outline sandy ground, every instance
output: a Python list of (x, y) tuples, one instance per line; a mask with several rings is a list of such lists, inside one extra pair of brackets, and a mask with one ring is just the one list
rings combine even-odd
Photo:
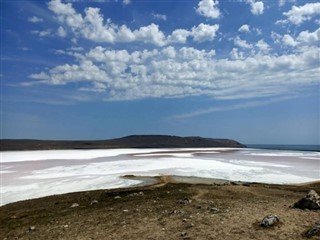
[[(157, 178), (158, 182), (151, 186), (126, 189), (90, 191), (58, 195), (5, 205), (0, 208), (0, 239), (159, 239), (214, 239), (218, 240), (249, 239), (267, 240), (272, 239), (303, 239), (303, 233), (312, 226), (315, 222), (320, 220), (320, 211), (306, 211), (289, 207), (302, 197), (311, 189), (320, 192), (320, 182), (305, 185), (293, 186), (258, 184), (231, 184), (222, 180), (162, 176)], [(268, 214), (277, 214), (281, 220), (279, 225), (267, 229), (259, 226), (259, 222)], [(192, 201), (183, 205), (179, 200), (187, 198)], [(78, 207), (71, 208), (73, 203), (78, 203)], [(313, 239), (320, 239), (320, 235), (310, 238)], [(95, 200), (95, 204), (91, 204)]]

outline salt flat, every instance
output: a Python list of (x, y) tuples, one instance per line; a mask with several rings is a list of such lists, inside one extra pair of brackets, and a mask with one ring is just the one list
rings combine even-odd
[(1, 175), (2, 179), (1, 190), (1, 205), (22, 200), (56, 194), (79, 191), (109, 188), (115, 188), (132, 186), (143, 183), (140, 181), (120, 178), (120, 176), (131, 174), (145, 176), (168, 175), (204, 177), (239, 181), (291, 184), (320, 180), (320, 152), (281, 151), (271, 150), (243, 149), (216, 148), (189, 149), (118, 149), (96, 150), (66, 150), (32, 151), (1, 152)]

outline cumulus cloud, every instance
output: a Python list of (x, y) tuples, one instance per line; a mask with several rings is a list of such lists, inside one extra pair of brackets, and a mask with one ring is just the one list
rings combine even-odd
[(175, 29), (168, 37), (160, 30), (159, 25), (152, 23), (147, 26), (143, 26), (138, 29), (132, 30), (125, 25), (118, 26), (109, 19), (105, 20), (103, 15), (100, 12), (100, 8), (93, 8), (89, 7), (85, 9), (85, 15), (83, 16), (75, 11), (71, 3), (62, 3), (61, 0), (52, 0), (49, 4), (49, 9), (55, 13), (60, 22), (67, 25), (69, 29), (71, 29), (76, 36), (80, 36), (86, 39), (96, 42), (105, 42), (109, 43), (126, 42), (136, 42), (141, 41), (141, 42), (153, 44), (157, 46), (164, 46), (173, 43), (185, 43), (190, 36), (195, 42), (211, 41), (216, 37), (216, 32), (219, 28), (219, 24), (211, 25), (201, 23), (189, 30), (185, 29)]
[(270, 45), (266, 43), (263, 39), (259, 40), (255, 45), (255, 47), (257, 47), (260, 52), (264, 54), (268, 53), (271, 49)]
[(277, 22), (282, 23), (287, 23), (288, 21), (294, 24), (298, 25), (304, 22), (313, 18), (314, 17), (319, 16), (320, 10), (320, 3), (306, 3), (305, 5), (299, 6), (292, 6), (291, 10), (287, 11), (289, 12), (285, 12), (282, 14), (288, 18), (285, 20), (280, 20)]
[(127, 5), (131, 4), (131, 0), (123, 0), (123, 4), (126, 5)]
[(167, 16), (164, 14), (158, 14), (152, 13), (152, 15), (153, 19), (166, 21), (167, 20)]
[(293, 39), (293, 37), (287, 34), (285, 34), (282, 39), (282, 43), (287, 46), (291, 46), (293, 47), (297, 45), (296, 41)]
[(235, 60), (244, 59), (245, 57), (243, 52), (239, 51), (239, 49), (237, 48), (233, 48), (230, 53), (229, 55), (230, 55), (231, 60)]
[(218, 0), (202, 0), (198, 3), (198, 7), (196, 10), (197, 13), (201, 15), (206, 17), (215, 19), (220, 17), (221, 14), (219, 9), (218, 7), (219, 3)]
[(245, 24), (241, 26), (238, 30), (240, 32), (246, 32), (244, 33), (250, 32), (250, 26), (247, 24)]
[(286, 0), (279, 0), (279, 6), (281, 6), (285, 5)]
[(196, 42), (212, 41), (216, 36), (216, 32), (218, 31), (219, 27), (219, 25), (217, 24), (213, 25), (209, 25), (201, 23), (197, 27), (193, 27), (191, 33), (192, 37), (193, 35), (193, 40)]
[(43, 31), (37, 30), (35, 30), (31, 31), (31, 33), (39, 36), (40, 37), (46, 37), (51, 36), (52, 33), (50, 29), (45, 29), (47, 30), (41, 30)]
[(250, 0), (246, 0), (247, 3), (250, 4), (251, 8), (251, 13), (255, 15), (259, 15), (263, 14), (264, 10), (264, 3), (262, 1)]
[(296, 37), (286, 34), (282, 37), (282, 43), (287, 46), (293, 47), (297, 47), (297, 51), (301, 47), (304, 49), (305, 46), (310, 47), (315, 46), (319, 46), (320, 36), (320, 28), (319, 28), (313, 32), (305, 31), (300, 32)]
[(253, 45), (249, 43), (245, 40), (241, 39), (238, 35), (235, 39), (234, 37), (234, 44), (239, 47), (244, 48), (245, 48), (249, 49), (253, 47)]
[(38, 16), (34, 16), (29, 18), (28, 17), (28, 21), (34, 23), (43, 22), (43, 19), (41, 18), (36, 17)]
[(63, 38), (67, 36), (67, 34), (66, 30), (62, 27), (60, 26), (57, 31), (57, 34), (58, 36)]
[[(267, 54), (269, 46), (261, 39), (254, 47), (260, 48), (261, 52), (245, 57), (238, 49), (234, 49), (230, 54), (233, 58), (217, 59), (214, 50), (202, 50), (189, 47), (176, 48), (171, 46), (161, 49), (133, 51), (121, 50), (111, 50), (100, 46), (92, 49), (88, 52), (77, 52), (82, 57), (75, 57), (75, 64), (63, 64), (42, 72), (33, 74), (29, 77), (34, 81), (28, 84), (37, 84), (64, 85), (77, 82), (78, 90), (97, 92), (103, 95), (105, 100), (124, 100), (159, 97), (180, 97), (206, 95), (218, 99), (238, 99), (280, 95), (301, 87), (301, 83), (305, 86), (319, 84), (319, 69), (314, 66), (318, 66), (318, 53), (319, 48), (315, 45), (311, 46), (300, 52), (275, 56)], [(307, 34), (301, 34), (301, 39), (305, 40), (312, 38)]]

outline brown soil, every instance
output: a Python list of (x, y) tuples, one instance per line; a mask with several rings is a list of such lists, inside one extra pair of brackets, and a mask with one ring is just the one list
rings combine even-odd
[[(303, 239), (303, 233), (312, 226), (315, 222), (320, 220), (320, 211), (306, 211), (289, 207), (302, 197), (312, 188), (320, 193), (320, 182), (299, 186), (289, 186), (258, 184), (227, 184), (221, 181), (216, 184), (202, 184), (172, 183), (178, 181), (168, 177), (160, 177), (160, 182), (152, 186), (126, 189), (92, 191), (66, 194), (19, 202), (6, 205), (0, 208), (0, 239), (140, 239), (197, 239), (202, 240), (213, 239), (217, 240), (256, 239), (262, 240), (277, 239)], [(270, 228), (259, 227), (259, 223), (267, 214), (277, 214), (281, 220), (279, 224)], [(187, 198), (192, 202), (185, 204), (181, 204), (177, 201)], [(78, 207), (71, 208), (72, 203), (79, 203)], [(89, 205), (93, 200), (98, 200), (97, 204)], [(320, 239), (319, 234), (310, 239)], [(213, 208), (219, 208), (218, 212)], [(30, 226), (35, 228), (30, 230)]]

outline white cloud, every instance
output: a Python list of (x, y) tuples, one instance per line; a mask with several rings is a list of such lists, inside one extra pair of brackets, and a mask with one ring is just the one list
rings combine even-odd
[(273, 31), (271, 33), (271, 38), (273, 39), (274, 43), (280, 44), (279, 43), (281, 42), (282, 38), (283, 37), (279, 34)]
[(197, 42), (212, 41), (216, 36), (216, 32), (218, 31), (219, 27), (219, 25), (217, 24), (213, 25), (209, 25), (201, 23), (197, 27), (193, 27), (192, 30), (193, 41)]
[(66, 30), (62, 27), (60, 26), (57, 31), (57, 35), (63, 38), (67, 36), (67, 34)]
[(166, 21), (167, 20), (167, 16), (163, 14), (158, 14), (152, 13), (152, 17), (157, 20), (161, 20)]
[(259, 2), (255, 2), (251, 4), (251, 12), (255, 15), (259, 15), (263, 14), (264, 10), (264, 3), (260, 1)]
[(271, 49), (271, 47), (262, 39), (258, 41), (255, 45), (259, 50), (260, 52), (264, 54), (268, 53)]
[(317, 3), (306, 3), (305, 5), (301, 6), (292, 6), (291, 10), (282, 14), (285, 16), (286, 16), (291, 23), (298, 25), (305, 21), (312, 19), (314, 17), (319, 16), (320, 10), (320, 4), (319, 2)]
[(244, 53), (239, 51), (239, 49), (237, 48), (233, 48), (230, 53), (230, 55), (229, 53), (231, 59), (234, 60), (244, 59), (245, 57), (244, 58)]
[(296, 0), (279, 0), (279, 5), (280, 7), (284, 6), (287, 2), (291, 2), (292, 3), (296, 2)]
[(135, 30), (133, 33), (137, 40), (142, 41), (148, 43), (152, 43), (158, 46), (162, 46), (165, 45), (166, 38), (163, 32), (159, 30), (159, 26), (153, 23), (148, 26), (142, 27), (139, 28), (139, 30)]
[[(287, 46), (294, 47), (296, 47), (297, 50), (305, 50), (304, 47), (313, 47), (319, 46), (320, 36), (320, 28), (319, 28), (313, 32), (305, 31), (300, 32), (296, 37), (286, 34), (282, 37), (282, 43)], [(299, 49), (302, 48), (304, 49)]]
[(131, 4), (131, 0), (123, 0), (123, 4), (126, 5), (127, 5)]
[(28, 51), (31, 50), (27, 47), (20, 47), (19, 49), (23, 51)]
[(294, 97), (278, 97), (276, 98), (259, 101), (252, 101), (233, 105), (225, 107), (214, 107), (206, 109), (202, 109), (187, 113), (172, 116), (171, 118), (174, 119), (183, 119), (190, 118), (198, 116), (212, 113), (217, 112), (221, 112), (233, 110), (248, 108), (250, 108), (267, 105), (287, 100), (292, 98)]
[(191, 32), (185, 29), (176, 29), (176, 31), (175, 29), (169, 37), (168, 35), (168, 42), (171, 43), (184, 43), (188, 40), (187, 39), (191, 34)]
[(251, 13), (255, 15), (259, 15), (263, 14), (264, 10), (264, 3), (262, 1), (250, 0), (246, 0), (246, 2), (250, 4), (251, 8)]
[(249, 43), (245, 40), (242, 40), (238, 35), (235, 39), (234, 37), (234, 44), (239, 47), (243, 48), (247, 48), (249, 49), (253, 47), (253, 45)]
[(240, 32), (246, 32), (244, 33), (250, 32), (250, 26), (247, 24), (245, 24), (241, 26), (238, 30)]
[(297, 45), (296, 41), (289, 35), (287, 34), (285, 34), (282, 39), (282, 43), (285, 45), (293, 47)]
[(45, 30), (41, 30), (43, 31), (35, 30), (31, 31), (31, 33), (39, 36), (40, 37), (46, 37), (51, 36), (51, 30), (49, 29)]
[(72, 30), (76, 37), (80, 36), (86, 39), (96, 42), (105, 42), (109, 43), (126, 42), (135, 42), (139, 41), (156, 45), (157, 46), (164, 46), (173, 43), (185, 43), (188, 37), (192, 37), (195, 42), (211, 41), (215, 38), (219, 25), (210, 25), (201, 23), (197, 26), (194, 26), (191, 30), (183, 29), (176, 29), (168, 37), (159, 29), (159, 25), (152, 23), (147, 26), (143, 26), (136, 30), (132, 30), (125, 25), (119, 26), (115, 24), (109, 19), (105, 20), (99, 8), (86, 8), (84, 17), (75, 10), (70, 3), (65, 4), (58, 0), (52, 0), (49, 4), (49, 9), (54, 12), (61, 23), (65, 24)]
[(202, 0), (198, 3), (198, 7), (196, 10), (197, 13), (201, 15), (206, 17), (215, 19), (220, 17), (219, 16), (221, 15), (220, 11), (218, 7), (219, 3), (218, 0)]
[(257, 34), (258, 35), (262, 35), (262, 30), (259, 28), (253, 28), (253, 29)]
[[(230, 54), (232, 58), (217, 59), (214, 50), (201, 50), (190, 47), (175, 48), (170, 46), (160, 50), (145, 50), (128, 52), (127, 50), (112, 50), (101, 47), (92, 48), (88, 53), (76, 51), (82, 57), (75, 57), (75, 64), (64, 64), (30, 76), (34, 82), (29, 82), (28, 86), (37, 83), (41, 84), (60, 85), (75, 83), (79, 90), (97, 92), (106, 100), (124, 100), (159, 97), (180, 97), (206, 95), (218, 99), (244, 99), (249, 98), (277, 96), (295, 91), (303, 86), (313, 86), (319, 83), (319, 48), (315, 45), (309, 46), (303, 51), (280, 55), (267, 55), (268, 45), (261, 39), (254, 47), (264, 52), (245, 56), (236, 48)], [(304, 33), (300, 35), (301, 41), (311, 41), (313, 33)]]
[(34, 16), (29, 18), (28, 17), (28, 21), (34, 23), (43, 22), (43, 19), (41, 18), (36, 17), (38, 16)]
[(281, 6), (285, 5), (286, 0), (279, 0), (279, 6)]
[(313, 32), (305, 31), (300, 32), (297, 38), (297, 42), (302, 45), (313, 46), (319, 46), (320, 38), (320, 28), (319, 28)]

